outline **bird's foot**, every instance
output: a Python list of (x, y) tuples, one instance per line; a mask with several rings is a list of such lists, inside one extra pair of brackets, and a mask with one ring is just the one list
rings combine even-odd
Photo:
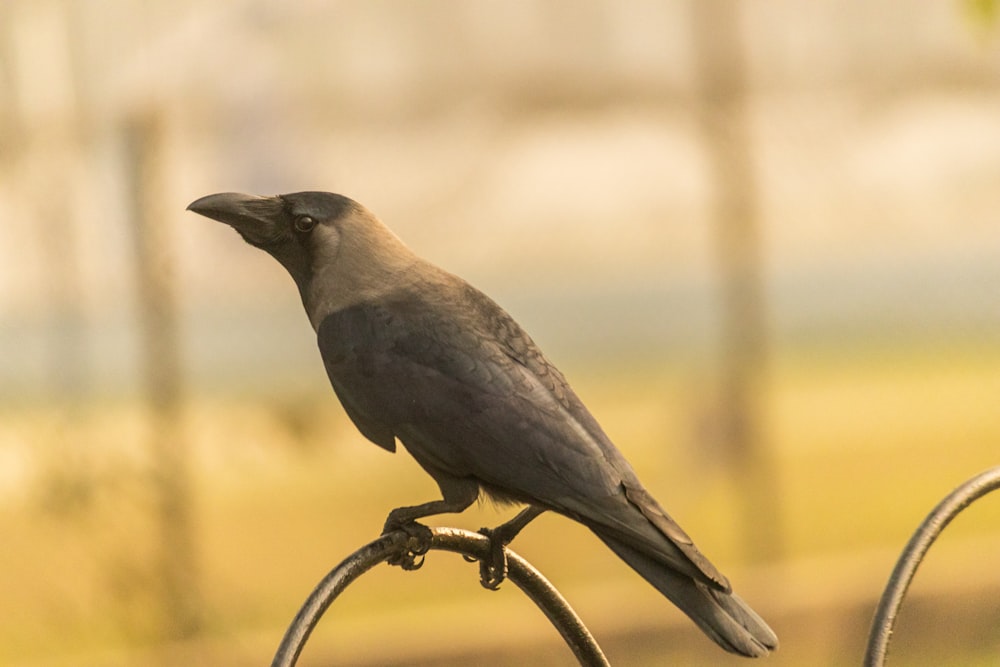
[(480, 569), (481, 585), (490, 590), (497, 590), (508, 574), (508, 559), (506, 547), (520, 532), (525, 526), (542, 513), (545, 509), (535, 506), (529, 506), (512, 519), (492, 529), (488, 528), (481, 528), (478, 532), (489, 539), (489, 547), (487, 557), (482, 559), (466, 558), (470, 561), (480, 560)]
[(392, 522), (391, 518), (386, 523), (382, 535), (400, 530), (407, 534), (407, 540), (399, 552), (389, 557), (386, 561), (389, 565), (398, 566), (407, 571), (418, 570), (423, 564), (426, 553), (430, 550), (432, 539), (432, 531), (427, 527), (414, 521), (398, 524)]
[(505, 547), (507, 542), (503, 531), (499, 529), (482, 528), (477, 532), (489, 538), (490, 544), (488, 557), (479, 560), (480, 582), (483, 587), (489, 590), (497, 590), (508, 575), (508, 561)]

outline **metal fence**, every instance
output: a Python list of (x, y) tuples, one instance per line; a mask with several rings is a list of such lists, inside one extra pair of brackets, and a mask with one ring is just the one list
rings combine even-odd
[[(896, 564), (876, 610), (863, 663), (864, 667), (877, 667), (885, 664), (893, 629), (909, 586), (931, 546), (955, 517), (977, 500), (1000, 487), (1000, 465), (977, 475), (959, 486), (941, 501), (919, 526), (907, 544)], [(272, 662), (272, 667), (294, 667), (312, 632), (330, 606), (344, 590), (360, 577), (381, 563), (392, 560), (399, 561), (402, 555), (415, 549), (409, 532), (397, 530), (363, 546), (335, 567), (316, 587), (303, 605), (288, 629)], [(590, 632), (558, 590), (533, 565), (507, 548), (508, 578), (538, 606), (558, 631), (581, 665), (588, 667), (609, 665), (608, 660)], [(454, 528), (432, 528), (429, 549), (461, 553), (468, 561), (481, 561), (490, 558), (490, 540), (484, 535)]]

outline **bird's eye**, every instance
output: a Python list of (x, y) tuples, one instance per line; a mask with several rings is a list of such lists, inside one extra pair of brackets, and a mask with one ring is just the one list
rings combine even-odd
[(304, 233), (311, 231), (315, 226), (316, 222), (312, 217), (305, 215), (295, 217), (294, 226), (297, 231)]

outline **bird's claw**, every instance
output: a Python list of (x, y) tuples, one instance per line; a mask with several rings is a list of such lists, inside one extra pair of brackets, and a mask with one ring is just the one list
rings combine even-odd
[(392, 526), (387, 523), (383, 534), (389, 533), (395, 530), (400, 530), (407, 534), (407, 539), (400, 551), (389, 557), (386, 561), (389, 565), (398, 566), (407, 571), (418, 570), (424, 563), (426, 553), (431, 549), (432, 533), (429, 528), (414, 521), (396, 526)]
[(489, 590), (498, 590), (508, 573), (508, 562), (504, 540), (495, 529), (483, 528), (478, 532), (490, 539), (489, 553), (487, 557), (479, 560), (480, 582), (483, 587)]

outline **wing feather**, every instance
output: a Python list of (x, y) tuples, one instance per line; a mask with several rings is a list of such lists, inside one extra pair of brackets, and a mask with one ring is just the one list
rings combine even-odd
[(723, 576), (694, 548), (686, 534), (644, 490), (635, 473), (558, 371), (510, 316), (482, 293), (461, 282), (424, 290), (409, 290), (376, 303), (360, 303), (329, 315), (318, 328), (318, 342), (329, 377), (349, 416), (368, 439), (389, 450), (397, 438), (428, 472), (438, 471), (452, 477), (475, 478), (484, 489), (500, 498), (531, 503), (565, 513), (589, 525), (605, 526), (630, 544), (678, 570), (722, 588), (729, 587)]

